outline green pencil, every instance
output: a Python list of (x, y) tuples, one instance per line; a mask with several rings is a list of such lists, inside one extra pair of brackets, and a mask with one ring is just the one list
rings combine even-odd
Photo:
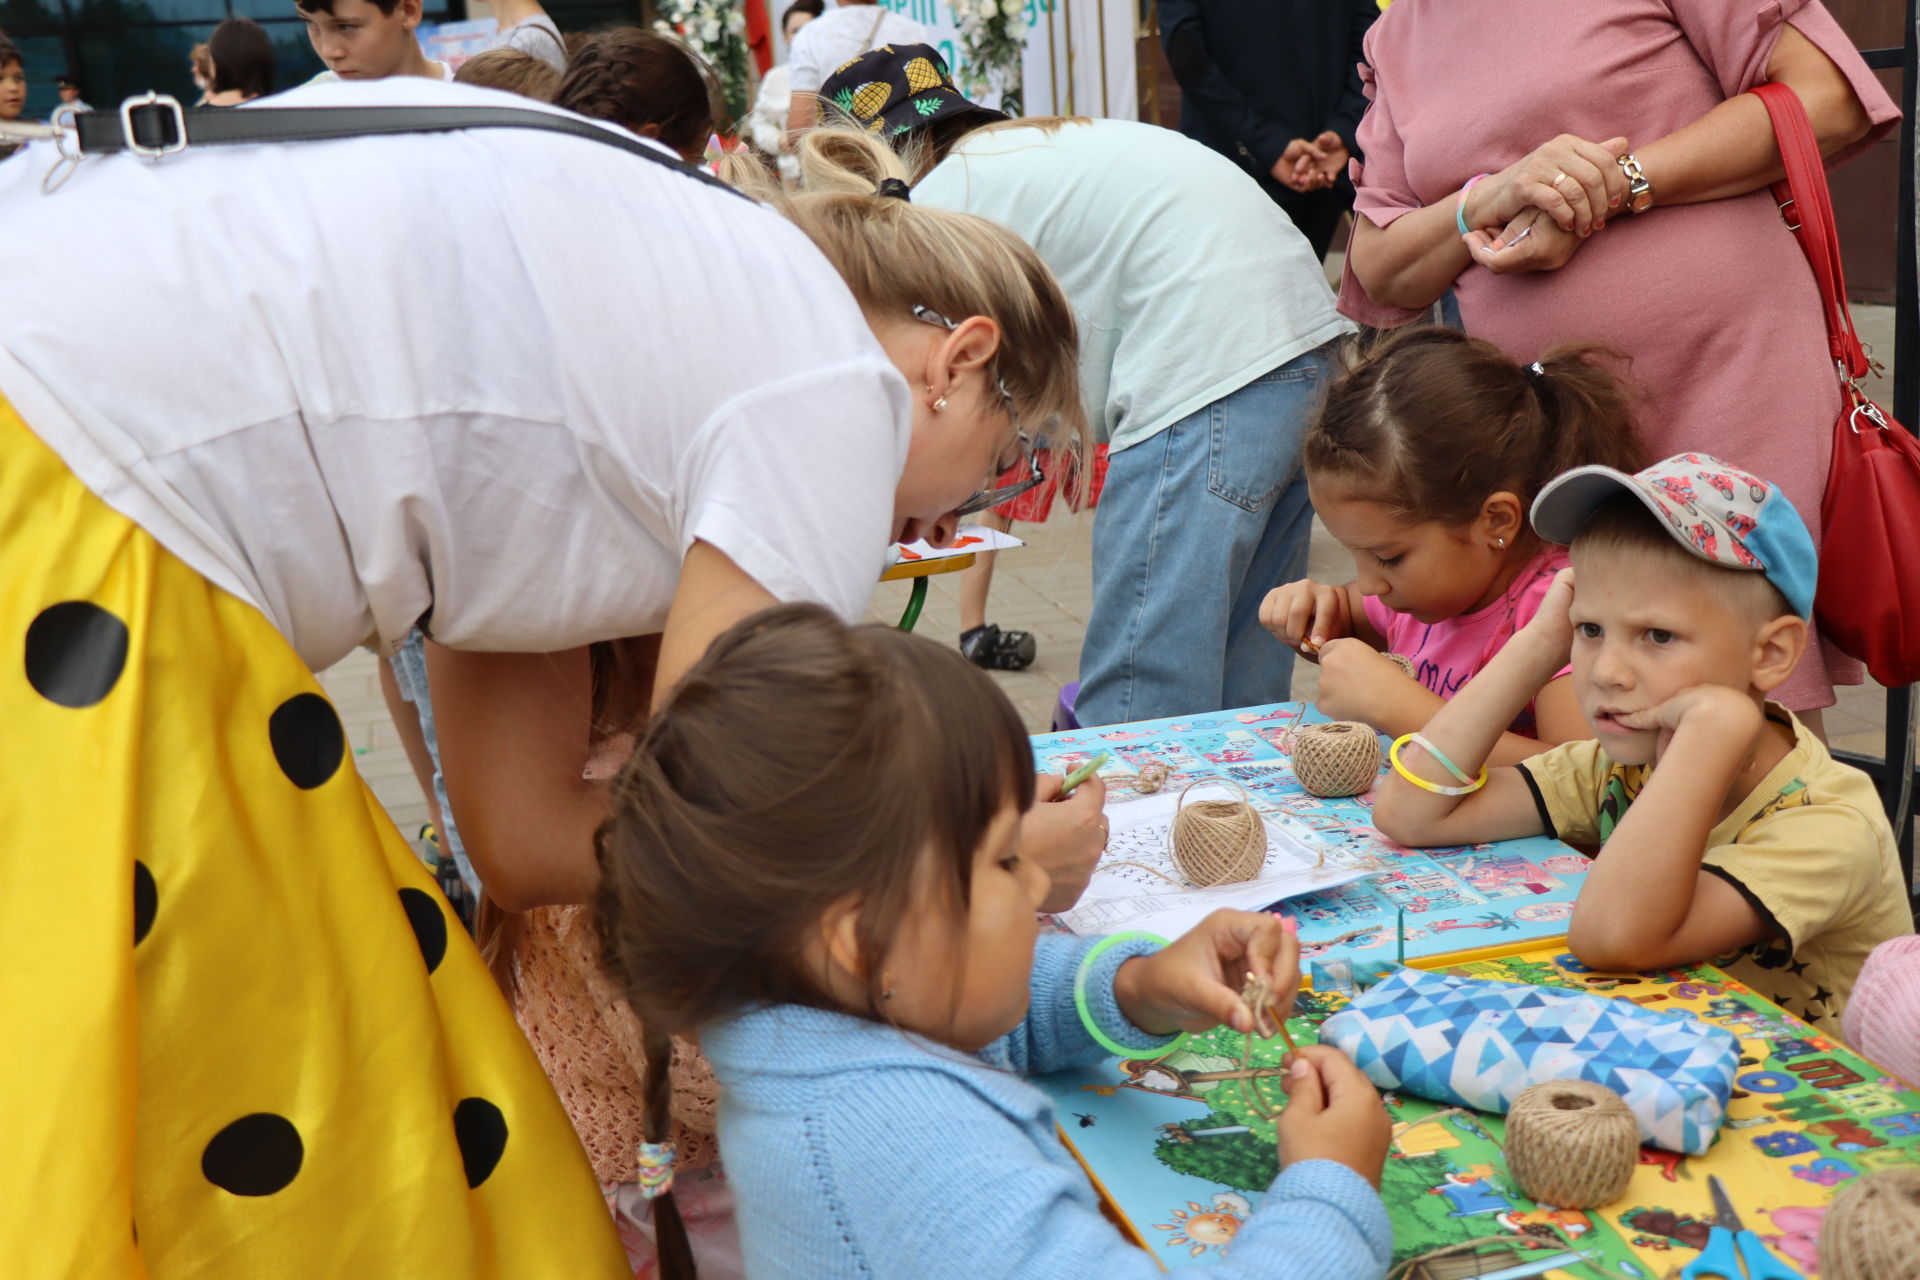
[(1110, 752), (1101, 752), (1071, 772), (1064, 778), (1060, 795), (1063, 798), (1071, 794), (1073, 790), (1086, 781), (1110, 760)]

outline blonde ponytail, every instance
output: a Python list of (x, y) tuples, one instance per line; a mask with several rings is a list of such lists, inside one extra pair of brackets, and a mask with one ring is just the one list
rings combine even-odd
[(729, 156), (721, 169), (722, 178), (780, 211), (804, 231), (836, 267), (869, 319), (910, 315), (917, 305), (957, 321), (976, 314), (996, 321), (1002, 337), (989, 374), (1004, 383), (1029, 438), (1044, 438), (1054, 451), (1056, 467), (1083, 474), (1085, 467), (1070, 466), (1089, 452), (1088, 426), (1079, 396), (1077, 325), (1071, 308), (1054, 277), (1032, 247), (1013, 232), (989, 220), (879, 194), (883, 183), (908, 183), (915, 157), (897, 155), (880, 139), (857, 128), (833, 126), (806, 131), (796, 147), (802, 191), (787, 193), (764, 167), (748, 158)]

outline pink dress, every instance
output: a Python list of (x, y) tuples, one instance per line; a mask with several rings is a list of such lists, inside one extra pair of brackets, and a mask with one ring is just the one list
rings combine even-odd
[[(1372, 103), (1357, 134), (1356, 211), (1383, 228), (1408, 211), (1452, 199), (1470, 177), (1504, 168), (1561, 132), (1598, 142), (1621, 135), (1644, 147), (1762, 81), (1780, 28), (1788, 21), (1840, 66), (1875, 125), (1868, 137), (1828, 163), (1838, 163), (1879, 138), (1898, 117), (1898, 110), (1823, 6), (1811, 0), (1594, 0), (1544, 6), (1534, 0), (1397, 0), (1366, 36), (1363, 74)], [(1735, 198), (1656, 209), (1609, 222), (1559, 271), (1501, 276), (1471, 265), (1454, 284), (1465, 328), (1527, 362), (1561, 341), (1598, 340), (1625, 352), (1650, 399), (1640, 424), (1655, 458), (1690, 450), (1708, 452), (1780, 484), (1817, 537), (1833, 424), (1841, 403), (1810, 270), (1765, 189)], [(1858, 684), (1860, 667), (1829, 649), (1823, 666), (1817, 649), (1774, 697), (1798, 711), (1832, 704), (1831, 680)], [(1339, 309), (1364, 324), (1404, 324), (1425, 314), (1374, 304), (1348, 270)]]
[[(1369, 625), (1386, 640), (1387, 651), (1403, 656), (1414, 665), (1414, 676), (1425, 688), (1448, 700), (1489, 662), (1510, 639), (1536, 615), (1558, 571), (1568, 566), (1567, 550), (1554, 545), (1529, 560), (1498, 599), (1471, 613), (1429, 624), (1389, 608), (1374, 597), (1365, 597), (1364, 608)], [(1535, 732), (1535, 710), (1531, 701), (1509, 728), (1516, 733), (1532, 737)]]

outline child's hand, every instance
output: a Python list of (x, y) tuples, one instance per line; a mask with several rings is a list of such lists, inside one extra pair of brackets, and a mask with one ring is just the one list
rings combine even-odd
[(1045, 914), (1069, 910), (1084, 892), (1106, 846), (1109, 826), (1103, 812), (1106, 786), (1098, 774), (1091, 776), (1063, 800), (1059, 795), (1064, 780), (1060, 775), (1048, 773), (1037, 777), (1035, 803), (1021, 820), (1020, 853), (1048, 873), (1052, 885), (1037, 909)]
[(1695, 685), (1683, 689), (1664, 701), (1644, 710), (1619, 714), (1615, 718), (1622, 727), (1634, 730), (1654, 730), (1658, 732), (1656, 751), (1661, 757), (1684, 724), (1707, 736), (1707, 742), (1746, 743), (1759, 732), (1764, 719), (1760, 710), (1747, 695), (1731, 687), (1715, 685)]
[(1275, 914), (1219, 909), (1186, 934), (1154, 955), (1127, 960), (1116, 973), (1115, 996), (1125, 1016), (1150, 1034), (1163, 1035), (1179, 1030), (1202, 1031), (1224, 1024), (1245, 1034), (1254, 1030), (1251, 1013), (1239, 997), (1249, 973), (1265, 980), (1275, 993), (1275, 1016), (1287, 1017), (1300, 982), (1297, 938)]
[(1573, 630), (1569, 615), (1575, 592), (1574, 570), (1567, 568), (1557, 573), (1534, 616), (1515, 638), (1537, 646), (1540, 652), (1555, 657), (1555, 669), (1565, 666), (1571, 653)]
[(1316, 657), (1321, 670), (1315, 706), (1334, 720), (1357, 720), (1383, 730), (1395, 718), (1392, 712), (1410, 689), (1425, 690), (1383, 654), (1357, 638), (1330, 640)]
[(1350, 636), (1352, 629), (1346, 589), (1340, 586), (1331, 586), (1308, 579), (1286, 584), (1269, 592), (1260, 609), (1260, 623), (1279, 639), (1311, 660), (1316, 662), (1319, 649), (1333, 639)]
[(1391, 1140), (1391, 1120), (1374, 1086), (1346, 1056), (1330, 1045), (1306, 1045), (1290, 1056), (1283, 1086), (1290, 1100), (1276, 1121), (1281, 1167), (1310, 1159), (1327, 1159), (1343, 1164), (1379, 1188), (1382, 1169)]

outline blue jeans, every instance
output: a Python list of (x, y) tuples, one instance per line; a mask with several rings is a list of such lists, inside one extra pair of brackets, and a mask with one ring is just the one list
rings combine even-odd
[(438, 832), (442, 848), (450, 853), (474, 900), (478, 899), (482, 889), (479, 878), (464, 850), (448, 801), (441, 769), (433, 711), (428, 686), (423, 633), (416, 627), (409, 634), (402, 647), (390, 660), (402, 698), (414, 706), (433, 765), (432, 785), (441, 820)]
[(1294, 654), (1259, 625), (1258, 612), (1269, 589), (1304, 576), (1312, 515), (1300, 454), (1304, 433), (1318, 407), (1332, 357), (1326, 346), (1291, 361), (1112, 457), (1093, 531), (1093, 605), (1083, 649), (1076, 719), (1089, 726), (1213, 711), (1280, 700), (1289, 696)]

